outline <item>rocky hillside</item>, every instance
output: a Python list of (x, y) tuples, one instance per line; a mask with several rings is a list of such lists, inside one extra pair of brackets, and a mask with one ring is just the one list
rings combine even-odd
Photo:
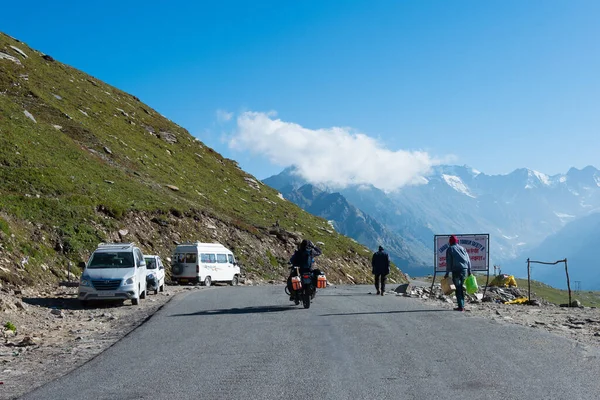
[[(331, 230), (327, 221), (308, 214), (239, 168), (235, 161), (224, 158), (187, 132), (136, 98), (58, 61), (4, 34), (0, 34), (0, 280), (14, 283), (33, 283), (64, 279), (69, 265), (86, 258), (100, 241), (137, 241), (145, 252), (168, 257), (176, 242), (197, 240), (204, 241), (220, 241), (235, 252), (251, 279), (280, 280), (286, 275), (286, 262), (298, 241), (303, 237), (321, 243), (324, 253), (318, 263), (334, 282), (365, 282), (370, 276), (368, 249)], [(401, 280), (399, 272), (392, 279)]]

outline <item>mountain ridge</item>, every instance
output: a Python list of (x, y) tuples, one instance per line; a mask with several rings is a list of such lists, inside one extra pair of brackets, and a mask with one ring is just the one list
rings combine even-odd
[[(411, 274), (426, 274), (431, 272), (431, 248), (434, 234), (461, 233), (489, 233), (491, 237), (491, 263), (505, 265), (504, 271), (523, 275), (523, 269), (512, 260), (520, 259), (541, 244), (548, 236), (560, 232), (569, 222), (592, 215), (600, 209), (600, 171), (592, 165), (580, 169), (572, 167), (565, 173), (550, 175), (527, 168), (519, 168), (507, 174), (489, 175), (468, 166), (441, 165), (432, 168), (431, 173), (426, 176), (423, 184), (404, 187), (394, 192), (384, 192), (370, 185), (350, 186), (343, 188), (335, 188), (349, 203), (366, 213), (393, 233), (403, 238), (409, 238), (405, 252), (422, 264), (429, 266), (418, 270), (405, 271)], [(265, 179), (264, 182), (284, 191), (302, 184), (308, 183), (295, 173), (294, 168), (287, 168), (284, 173)]]

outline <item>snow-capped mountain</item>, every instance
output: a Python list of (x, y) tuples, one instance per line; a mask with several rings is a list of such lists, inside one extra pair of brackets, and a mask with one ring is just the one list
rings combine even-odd
[[(452, 166), (445, 165), (435, 167), (422, 185), (408, 186), (394, 192), (386, 193), (372, 186), (347, 187), (339, 191), (350, 203), (379, 222), (392, 232), (406, 238), (412, 255), (425, 265), (432, 265), (431, 251), (434, 234), (457, 233), (489, 233), (491, 237), (491, 262), (508, 265), (509, 261), (516, 259), (526, 260), (528, 252), (538, 246), (549, 236), (557, 233), (568, 223), (591, 214), (600, 210), (600, 171), (592, 166), (581, 169), (572, 168), (565, 174), (550, 176), (538, 171), (522, 168), (505, 175), (489, 175), (466, 166)], [(281, 173), (264, 181), (280, 191), (286, 187), (291, 188), (307, 183), (296, 175), (292, 167)], [(523, 275), (523, 270), (503, 271)]]

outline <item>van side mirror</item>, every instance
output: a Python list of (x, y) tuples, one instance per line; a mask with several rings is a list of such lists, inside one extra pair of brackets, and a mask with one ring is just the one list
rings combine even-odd
[(141, 268), (142, 267), (146, 267), (146, 262), (143, 260), (140, 261), (138, 266)]
[(83, 270), (86, 268), (86, 263), (82, 261), (81, 260), (78, 264), (78, 267)]

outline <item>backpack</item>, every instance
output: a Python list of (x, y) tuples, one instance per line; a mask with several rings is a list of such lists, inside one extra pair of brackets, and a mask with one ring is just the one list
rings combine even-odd
[(311, 269), (313, 262), (313, 258), (312, 249), (306, 249), (306, 250), (299, 254), (300, 258), (299, 261), (299, 265), (300, 269)]

